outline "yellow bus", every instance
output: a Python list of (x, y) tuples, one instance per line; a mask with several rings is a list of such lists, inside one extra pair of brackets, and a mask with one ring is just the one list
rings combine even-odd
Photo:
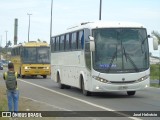
[(47, 78), (47, 75), (50, 75), (50, 47), (48, 43), (44, 42), (30, 41), (30, 42), (17, 45), (13, 46), (11, 53), (11, 61), (13, 62), (15, 69), (16, 72), (18, 72), (19, 76), (23, 78), (26, 76), (37, 76), (39, 75), (44, 77), (42, 78)]

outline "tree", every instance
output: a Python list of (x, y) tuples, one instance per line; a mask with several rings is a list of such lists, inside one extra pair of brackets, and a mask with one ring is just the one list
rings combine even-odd
[(8, 42), (8, 46), (11, 46), (12, 44), (10, 40)]
[(160, 44), (160, 33), (159, 33), (156, 31), (152, 31), (152, 33), (151, 34), (155, 36), (158, 40), (158, 44)]
[[(160, 44), (160, 33), (156, 32), (158, 31), (153, 31), (151, 34), (155, 36), (156, 38), (157, 36), (159, 46)], [(159, 57), (159, 87), (160, 85), (160, 55)], [(159, 50), (159, 52), (160, 52), (160, 51)]]
[(5, 47), (8, 47), (12, 45), (12, 41), (11, 43), (10, 39)]

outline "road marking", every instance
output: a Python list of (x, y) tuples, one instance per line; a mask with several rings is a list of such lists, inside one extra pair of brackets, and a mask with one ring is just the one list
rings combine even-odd
[(69, 111), (73, 111), (71, 110), (59, 107), (58, 106), (49, 104), (45, 102), (40, 101), (27, 97), (23, 97), (21, 98), (32, 100), (32, 101), (44, 104), (48, 106), (50, 106), (54, 108), (56, 108), (62, 110)]
[[(73, 111), (71, 110), (59, 107), (55, 105), (49, 104), (45, 102), (40, 101), (27, 97), (22, 97), (20, 98), (28, 99), (32, 101), (36, 102), (47, 105), (48, 106), (52, 106), (50, 107), (56, 108), (62, 110), (69, 111)], [(91, 117), (87, 117), (90, 118), (92, 120), (100, 120), (96, 118), (96, 119)], [(30, 111), (30, 109), (26, 109), (26, 111)]]
[(57, 94), (70, 98), (81, 102), (84, 103), (85, 103), (92, 106), (102, 109), (107, 111), (111, 111), (117, 114), (121, 115), (125, 117), (127, 117), (134, 120), (142, 120), (142, 119), (134, 117), (130, 117), (126, 114), (119, 112), (116, 111), (112, 109), (101, 106), (87, 101), (74, 97), (60, 92), (53, 90), (50, 89), (36, 84), (26, 81), (19, 79), (18, 78), (19, 81), (27, 83), (40, 88), (44, 89)]

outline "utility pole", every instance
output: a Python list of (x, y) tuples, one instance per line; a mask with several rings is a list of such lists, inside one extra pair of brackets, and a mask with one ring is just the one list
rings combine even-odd
[(14, 45), (17, 45), (18, 35), (18, 20), (19, 19), (15, 18), (14, 27)]
[(6, 33), (6, 49), (7, 47), (7, 41), (8, 43), (7, 38), (7, 32), (9, 31), (5, 31)]
[[(160, 85), (160, 49), (158, 49), (159, 51), (159, 87)], [(159, 48), (159, 47), (158, 46), (158, 48)]]
[(7, 32), (9, 31), (5, 31), (6, 33), (6, 58), (7, 60), (8, 49), (8, 45), (7, 36)]
[(2, 36), (1, 34), (0, 46), (1, 48), (2, 40)]
[(51, 12), (50, 25), (50, 42), (51, 44), (52, 31), (52, 17), (53, 5), (53, 0), (51, 0)]
[(2, 45), (1, 47), (2, 40), (2, 36), (1, 34), (0, 46), (0, 59), (1, 61), (2, 51)]
[(99, 13), (99, 20), (101, 20), (101, 16), (102, 6), (102, 0), (100, 0), (100, 4)]
[(29, 19), (28, 32), (28, 41), (29, 43), (29, 39), (30, 29), (30, 17), (32, 14), (27, 13), (28, 17), (29, 15)]

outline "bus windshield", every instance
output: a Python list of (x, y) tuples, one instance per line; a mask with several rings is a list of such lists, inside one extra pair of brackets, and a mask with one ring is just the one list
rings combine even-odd
[(22, 57), (23, 63), (29, 64), (33, 63), (31, 64), (49, 64), (50, 62), (50, 54), (49, 49), (50, 51), (49, 47), (25, 47), (24, 49), (23, 47), (22, 53)]
[(41, 48), (37, 48), (37, 62), (40, 63), (50, 63), (50, 54), (49, 50), (51, 49), (44, 47), (39, 47)]
[(93, 68), (98, 71), (101, 72), (106, 73), (104, 72), (113, 73), (121, 73), (138, 72), (143, 71), (149, 68), (149, 54), (148, 41), (146, 29), (142, 28), (103, 28), (101, 29), (94, 29), (93, 31), (93, 35), (95, 39), (95, 46), (96, 48), (94, 53), (93, 51)]

